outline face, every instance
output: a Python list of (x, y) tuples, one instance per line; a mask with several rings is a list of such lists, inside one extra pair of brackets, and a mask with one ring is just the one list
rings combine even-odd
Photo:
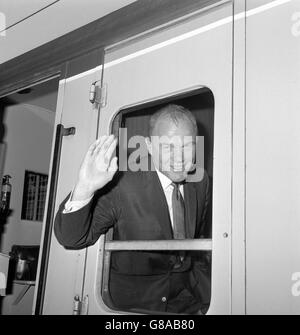
[(147, 146), (156, 167), (158, 169), (170, 179), (174, 182), (180, 182), (186, 179), (188, 173), (191, 169), (195, 160), (195, 155), (196, 137), (192, 123), (188, 120), (180, 120), (177, 125), (172, 121), (164, 119), (158, 122), (153, 131), (151, 138), (146, 140)]

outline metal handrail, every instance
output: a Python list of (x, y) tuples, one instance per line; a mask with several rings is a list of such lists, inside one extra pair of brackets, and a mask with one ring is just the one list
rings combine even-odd
[(139, 250), (196, 250), (212, 250), (212, 239), (185, 239), (183, 240), (142, 240), (120, 241), (115, 240), (113, 241), (106, 241), (104, 247), (105, 251), (120, 251), (126, 250), (130, 251)]

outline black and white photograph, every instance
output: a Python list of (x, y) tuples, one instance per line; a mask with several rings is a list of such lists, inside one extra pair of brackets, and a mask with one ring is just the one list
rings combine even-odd
[(0, 0), (0, 318), (10, 315), (35, 316), (65, 315), (106, 317), (98, 330), (133, 333), (178, 330), (200, 332), (200, 323), (206, 316), (225, 315), (300, 315), (300, 0)]

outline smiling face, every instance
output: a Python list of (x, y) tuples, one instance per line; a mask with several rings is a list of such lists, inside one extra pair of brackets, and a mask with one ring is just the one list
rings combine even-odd
[(176, 123), (170, 118), (163, 116), (157, 120), (151, 134), (151, 141), (148, 137), (146, 140), (147, 147), (157, 169), (159, 170), (174, 182), (180, 182), (186, 179), (188, 173), (191, 169), (195, 160), (196, 133), (194, 126), (190, 120), (186, 117), (179, 119)]

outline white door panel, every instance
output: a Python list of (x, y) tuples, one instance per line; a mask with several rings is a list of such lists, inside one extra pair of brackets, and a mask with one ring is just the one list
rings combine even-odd
[(299, 125), (300, 121), (300, 102), (299, 98), (300, 84), (300, 2), (296, 0), (286, 2), (273, 1), (274, 6), (247, 19), (247, 116), (246, 161), (247, 167), (246, 190), (247, 205), (246, 209), (247, 301), (247, 314), (300, 314), (299, 282), (300, 264), (299, 260), (300, 250), (300, 232), (299, 228), (300, 216), (300, 176), (300, 157), (299, 153), (300, 139)]
[[(63, 124), (64, 128), (75, 127), (76, 131), (75, 135), (63, 137), (58, 180), (57, 194), (55, 208), (55, 214), (59, 205), (73, 188), (77, 177), (80, 165), (89, 145), (96, 139), (98, 111), (89, 101), (89, 92), (91, 83), (101, 78), (100, 70), (87, 75), (69, 78), (60, 82), (59, 91), (62, 107), (61, 118), (56, 122)], [(82, 296), (85, 260), (86, 249), (82, 250), (67, 250), (57, 242), (53, 232), (52, 234), (45, 293), (43, 309), (43, 314), (72, 314), (73, 310), (73, 300), (75, 295)]]
[[(136, 44), (132, 43), (130, 50), (138, 53), (129, 55), (123, 50), (117, 50), (107, 53), (104, 70), (104, 82), (107, 86), (107, 106), (101, 109), (101, 115), (99, 127), (100, 134), (109, 133), (111, 123), (114, 117), (120, 109), (165, 97), (170, 96), (202, 86), (208, 87), (214, 95), (215, 101), (214, 147), (213, 188), (213, 236), (212, 269), (212, 297), (211, 304), (208, 314), (231, 313), (231, 275), (230, 268), (231, 252), (231, 149), (232, 67), (232, 24), (230, 20), (232, 12), (231, 4), (227, 4), (216, 10), (205, 13), (193, 20), (192, 25), (202, 27), (209, 22), (214, 22), (221, 17), (222, 23), (210, 27), (173, 43), (166, 43), (160, 47), (143, 50), (141, 41)], [(93, 247), (88, 249), (84, 295), (89, 295), (89, 314), (100, 314), (108, 312), (107, 308), (103, 308), (100, 295), (101, 277), (97, 271), (102, 268), (102, 250), (103, 237)], [(156, 40), (166, 41), (163, 33), (155, 36)], [(120, 54), (127, 58), (117, 59)], [(149, 41), (145, 40), (144, 46), (149, 45)], [(176, 32), (180, 30), (177, 25)]]

